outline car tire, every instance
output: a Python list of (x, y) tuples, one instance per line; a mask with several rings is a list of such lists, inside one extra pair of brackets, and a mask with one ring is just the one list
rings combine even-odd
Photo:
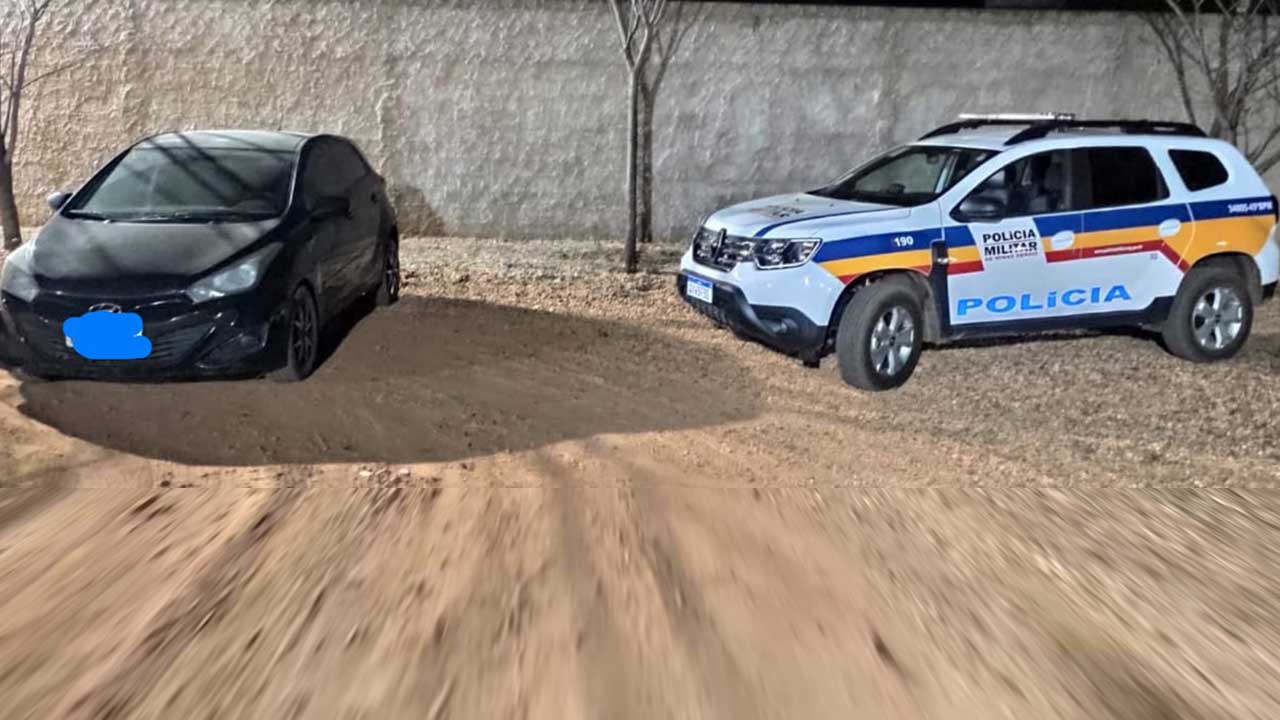
[(1237, 354), (1246, 342), (1251, 331), (1254, 312), (1252, 298), (1245, 280), (1236, 271), (1223, 267), (1208, 266), (1192, 268), (1180, 286), (1162, 330), (1162, 338), (1167, 349), (1176, 356), (1193, 362), (1204, 363), (1226, 360)]
[(320, 317), (314, 295), (307, 285), (298, 285), (291, 296), (287, 317), (286, 362), (284, 366), (275, 371), (269, 376), (274, 382), (300, 382), (308, 378), (316, 368), (320, 347)]
[(383, 307), (393, 305), (399, 300), (402, 283), (399, 255), (399, 239), (397, 234), (393, 232), (384, 241), (380, 278), (375, 295), (377, 305)]
[(914, 371), (922, 348), (924, 327), (919, 294), (907, 279), (889, 278), (858, 290), (844, 309), (837, 331), (836, 352), (841, 376), (846, 383), (856, 388), (871, 391), (882, 391), (895, 388), (905, 383)]

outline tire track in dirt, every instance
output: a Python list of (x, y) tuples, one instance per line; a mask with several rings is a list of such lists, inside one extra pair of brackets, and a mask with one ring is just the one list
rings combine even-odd
[[(587, 689), (590, 709), (600, 718), (654, 717), (659, 708), (645, 707), (648, 699), (660, 694), (670, 699), (670, 688), (662, 685), (663, 693), (635, 684), (634, 678), (655, 679), (653, 673), (639, 674), (631, 634), (610, 613), (609, 595), (622, 592), (626, 582), (638, 581), (656, 591), (667, 630), (689, 667), (696, 668), (697, 679), (674, 678), (702, 697), (710, 717), (743, 718), (761, 717), (760, 708), (750, 704), (742, 690), (755, 684), (743, 673), (727, 649), (694, 579), (688, 575), (672, 530), (664, 520), (660, 501), (651, 489), (662, 485), (659, 477), (615, 456), (602, 460), (624, 479), (624, 488), (587, 488), (588, 480), (564, 465), (543, 459), (538, 468), (539, 475), (553, 480), (563, 553), (578, 616), (584, 619), (578, 634), (584, 665), (591, 673), (581, 681)], [(618, 552), (640, 559), (638, 565), (625, 564), (622, 568), (600, 567), (601, 549), (607, 541), (603, 534), (615, 535), (624, 545)], [(581, 518), (591, 515), (590, 504), (598, 502), (595, 511), (617, 527), (587, 528)], [(672, 672), (674, 659), (658, 663)], [(675, 708), (660, 708), (669, 714)]]
[(555, 524), (559, 532), (559, 547), (567, 594), (571, 601), (576, 628), (575, 645), (583, 674), (578, 680), (586, 695), (583, 699), (588, 711), (599, 717), (624, 719), (648, 717), (643, 711), (643, 695), (632, 679), (640, 677), (626, 647), (626, 633), (610, 614), (604, 576), (592, 560), (591, 544), (582, 522), (583, 505), (575, 493), (582, 492), (572, 469), (538, 455), (530, 459), (538, 476), (550, 481), (556, 515)]
[(70, 492), (70, 488), (60, 481), (47, 480), (35, 487), (8, 488), (0, 487), (0, 533), (5, 532), (11, 524), (16, 524), (55, 502)]
[(134, 706), (142, 700), (193, 639), (230, 607), (262, 550), (263, 544), (302, 495), (301, 487), (285, 486), (273, 490), (252, 524), (217, 554), (202, 573), (157, 613), (150, 623), (150, 629), (130, 651), (116, 662), (118, 669), (96, 683), (71, 704), (66, 713), (66, 717), (110, 720), (129, 716)]
[[(663, 511), (661, 498), (649, 487), (633, 485), (626, 503), (629, 517), (638, 531), (646, 527), (648, 536), (642, 554), (660, 592), (666, 615), (671, 622), (674, 633), (701, 673), (703, 687), (717, 716), (729, 719), (764, 717), (759, 706), (748, 702), (748, 695), (741, 690), (753, 685), (727, 649), (711, 610), (701, 593), (698, 582), (688, 575), (675, 537)], [(634, 465), (629, 472), (634, 477), (642, 474)]]

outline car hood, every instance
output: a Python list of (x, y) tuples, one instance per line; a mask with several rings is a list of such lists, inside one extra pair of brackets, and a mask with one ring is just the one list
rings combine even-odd
[(704, 225), (713, 231), (724, 230), (731, 235), (751, 237), (781, 237), (785, 236), (798, 237), (809, 231), (816, 237), (821, 237), (819, 230), (828, 225), (844, 225), (864, 219), (882, 219), (891, 214), (908, 215), (910, 210), (901, 207), (871, 203), (840, 200), (808, 194), (787, 194), (773, 196), (742, 203), (719, 211), (710, 216)]
[(107, 284), (140, 290), (194, 279), (261, 240), (280, 224), (280, 219), (241, 223), (141, 223), (105, 222), (55, 217), (39, 234), (30, 251), (30, 268), (43, 285), (94, 285)]

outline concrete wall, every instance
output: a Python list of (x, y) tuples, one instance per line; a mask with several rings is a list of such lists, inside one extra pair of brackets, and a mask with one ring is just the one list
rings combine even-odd
[[(88, 64), (37, 86), (17, 167), (20, 198), (31, 223), (48, 216), (42, 200), (49, 190), (75, 184), (127, 142), (158, 130), (206, 127), (271, 127), (335, 132), (354, 137), (394, 183), (406, 225), (419, 232), (518, 237), (612, 237), (622, 233), (626, 80), (607, 3), (563, 0), (86, 0), (70, 4), (48, 27), (41, 63), (47, 67), (87, 47), (105, 46)], [(656, 127), (657, 229), (660, 235), (685, 235), (705, 212), (732, 201), (823, 184), (892, 142), (908, 140), (963, 111), (1064, 110), (1091, 116), (1181, 117), (1170, 74), (1138, 17), (1104, 13), (1058, 13), (682, 3), (687, 31), (662, 89)]]

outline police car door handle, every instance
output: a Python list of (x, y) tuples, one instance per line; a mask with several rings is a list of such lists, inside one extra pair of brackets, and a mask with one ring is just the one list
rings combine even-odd
[(1075, 232), (1070, 230), (1064, 230), (1052, 235), (1049, 241), (1051, 250), (1062, 250), (1070, 248), (1075, 243)]
[(1160, 223), (1158, 227), (1159, 234), (1161, 238), (1168, 238), (1178, 234), (1181, 228), (1181, 221), (1175, 218), (1171, 218)]

